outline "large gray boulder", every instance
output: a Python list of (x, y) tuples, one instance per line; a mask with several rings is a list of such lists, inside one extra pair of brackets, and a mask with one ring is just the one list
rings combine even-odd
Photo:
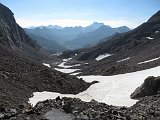
[(158, 77), (150, 76), (146, 78), (143, 84), (139, 87), (131, 94), (131, 98), (134, 99), (141, 98), (142, 97), (154, 95), (159, 94), (160, 88), (160, 76)]

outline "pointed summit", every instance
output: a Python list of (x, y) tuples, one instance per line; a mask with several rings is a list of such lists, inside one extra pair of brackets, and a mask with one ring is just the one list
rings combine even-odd
[(95, 29), (97, 29), (101, 27), (102, 26), (104, 26), (104, 23), (102, 23), (95, 22), (89, 26)]
[(48, 25), (47, 28), (52, 29), (63, 29), (63, 27), (56, 25), (52, 26), (54, 25)]

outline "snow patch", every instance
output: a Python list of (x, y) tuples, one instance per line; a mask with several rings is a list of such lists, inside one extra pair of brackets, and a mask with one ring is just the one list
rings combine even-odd
[(154, 61), (160, 59), (160, 57), (159, 57), (146, 61), (138, 63), (138, 64), (142, 64)]
[(155, 38), (150, 37), (146, 37), (146, 38), (151, 40)]
[(62, 97), (66, 97), (79, 98), (84, 101), (88, 102), (94, 99), (100, 102), (103, 102), (107, 104), (119, 106), (131, 106), (137, 102), (137, 100), (130, 99), (130, 96), (132, 92), (144, 82), (145, 78), (146, 78), (149, 76), (159, 76), (160, 70), (160, 66), (153, 68), (135, 72), (111, 76), (93, 76), (95, 75), (89, 76), (83, 76), (79, 77), (82, 78), (87, 82), (98, 81), (100, 82), (92, 85), (85, 91), (75, 95), (71, 94), (62, 94), (54, 92), (45, 92), (47, 91), (41, 92), (34, 92), (33, 94), (34, 96), (29, 99), (29, 103), (30, 103), (34, 106), (37, 102), (46, 100), (47, 99), (54, 99), (58, 96)]
[(156, 33), (160, 32), (158, 31), (154, 32)]
[(74, 64), (76, 65), (72, 65), (75, 66), (81, 66), (81, 64)]
[(70, 73), (74, 72), (78, 70), (81, 70), (79, 69), (63, 69), (55, 68), (55, 70), (65, 73)]
[(64, 68), (69, 68), (73, 66), (68, 65), (63, 65), (67, 62), (63, 62), (57, 66)]
[(70, 68), (76, 66), (74, 67), (79, 66), (82, 64), (69, 65), (63, 65), (67, 62), (63, 62), (57, 66), (60, 66), (58, 67), (66, 68)]
[(96, 61), (98, 61), (108, 57), (112, 55), (113, 54), (109, 54), (105, 53), (107, 54), (99, 55), (96, 59), (95, 57)]
[(42, 63), (43, 65), (48, 67), (50, 68), (52, 67), (48, 64), (44, 63)]
[(70, 58), (66, 59), (61, 59), (65, 62), (66, 62), (72, 59), (73, 58)]
[(83, 72), (78, 72), (70, 74), (71, 75), (76, 75), (81, 73)]
[(122, 62), (130, 59), (130, 57), (127, 58), (123, 59), (122, 59), (116, 62)]
[(65, 63), (69, 60), (73, 58), (68, 58), (70, 59), (63, 59), (64, 62), (63, 62), (57, 66), (62, 67), (61, 69), (59, 68), (55, 68), (55, 70), (65, 73), (70, 73), (74, 72), (78, 70), (81, 70), (79, 69), (67, 69), (72, 67), (75, 66), (80, 66), (80, 64), (70, 65), (65, 65)]
[(68, 61), (72, 59), (73, 58), (69, 58), (67, 59), (63, 59), (63, 62), (57, 66), (64, 68), (69, 68), (73, 66), (68, 65), (63, 65)]
[(53, 56), (59, 56), (63, 53), (58, 52), (57, 53), (50, 55)]

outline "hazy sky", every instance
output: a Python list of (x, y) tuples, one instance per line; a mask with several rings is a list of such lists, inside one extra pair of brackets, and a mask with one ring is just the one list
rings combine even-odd
[(0, 0), (2, 4), (6, 5), (8, 7), (14, 12), (16, 20), (22, 27), (36, 26), (45, 25), (50, 25), (71, 26), (85, 26), (89, 25), (94, 22), (102, 22), (113, 27), (116, 27), (125, 25), (131, 28), (135, 28), (136, 27), (142, 23), (148, 20), (149, 16), (150, 17), (159, 10), (160, 10), (160, 0)]

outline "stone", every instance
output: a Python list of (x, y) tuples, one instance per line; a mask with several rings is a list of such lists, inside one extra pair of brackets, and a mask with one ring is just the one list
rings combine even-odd
[(32, 118), (29, 117), (25, 118), (25, 120), (32, 120), (30, 119)]
[(44, 105), (44, 103), (37, 103), (36, 106), (38, 109), (42, 108)]
[(66, 102), (63, 106), (63, 110), (67, 113), (72, 113), (71, 101)]
[(56, 97), (55, 101), (56, 99), (56, 102), (62, 99), (60, 99), (60, 96), (59, 96), (57, 97)]
[(0, 113), (0, 119), (4, 118), (5, 115), (2, 113)]
[(90, 103), (95, 104), (99, 103), (95, 100), (93, 98), (90, 102)]
[(148, 77), (145, 79), (143, 84), (139, 87), (131, 94), (131, 98), (134, 99), (136, 99), (147, 96), (154, 95), (158, 94), (160, 90), (160, 77), (148, 76), (150, 77)]
[(5, 107), (1, 106), (0, 107), (0, 112), (6, 112), (7, 111)]
[(10, 112), (13, 113), (17, 113), (17, 110), (15, 109), (10, 109)]

